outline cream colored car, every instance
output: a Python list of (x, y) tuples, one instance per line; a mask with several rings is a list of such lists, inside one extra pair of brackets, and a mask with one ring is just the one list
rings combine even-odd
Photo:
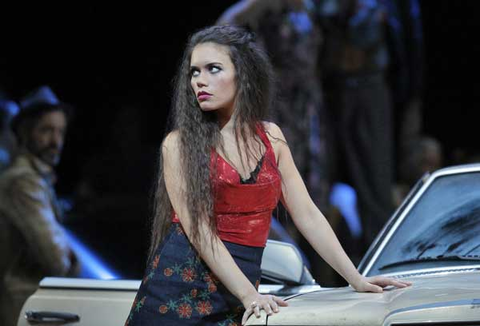
[(480, 165), (469, 165), (443, 169), (422, 178), (406, 200), (386, 225), (358, 268), (363, 275), (370, 276), (381, 274), (414, 282), (411, 287), (400, 289), (393, 288), (387, 289), (381, 294), (365, 293), (358, 293), (349, 287), (334, 289), (324, 289), (309, 293), (295, 295), (288, 298), (289, 306), (281, 309), (280, 313), (267, 318), (264, 313), (260, 319), (251, 316), (247, 325), (386, 325), (428, 325), (432, 326), (447, 325), (480, 325)]

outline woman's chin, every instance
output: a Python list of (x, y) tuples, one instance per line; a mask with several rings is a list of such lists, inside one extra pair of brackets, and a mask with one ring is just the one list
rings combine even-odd
[(216, 107), (213, 107), (209, 105), (204, 105), (200, 104), (200, 109), (204, 112), (208, 112), (215, 111), (219, 108)]

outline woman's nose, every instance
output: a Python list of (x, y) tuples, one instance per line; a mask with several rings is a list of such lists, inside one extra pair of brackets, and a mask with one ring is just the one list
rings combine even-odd
[(202, 87), (207, 86), (207, 83), (205, 79), (202, 75), (199, 75), (196, 79), (195, 81), (197, 85), (197, 87)]

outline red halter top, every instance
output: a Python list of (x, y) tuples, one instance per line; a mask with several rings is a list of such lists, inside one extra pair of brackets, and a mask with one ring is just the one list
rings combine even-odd
[[(214, 192), (215, 196), (214, 211), (217, 222), (217, 229), (219, 236), (222, 240), (238, 244), (256, 247), (264, 247), (268, 237), (272, 212), (276, 207), (281, 195), (281, 179), (278, 171), (274, 151), (262, 125), (256, 131), (267, 148), (255, 183), (241, 183), (241, 178), (238, 172), (229, 163), (213, 150), (211, 154), (211, 169), (216, 168), (216, 174), (214, 182)], [(171, 222), (180, 222), (175, 212)]]

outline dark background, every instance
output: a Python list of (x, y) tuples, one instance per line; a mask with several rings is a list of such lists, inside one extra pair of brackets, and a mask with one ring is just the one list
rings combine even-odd
[[(0, 82), (4, 95), (17, 100), (37, 86), (49, 84), (62, 100), (75, 105), (76, 115), (70, 129), (62, 161), (58, 169), (59, 176), (58, 191), (62, 195), (73, 200), (74, 208), (69, 222), (94, 248), (127, 277), (141, 277), (148, 238), (148, 195), (154, 180), (157, 151), (162, 138), (171, 96), (171, 81), (178, 65), (187, 36), (195, 30), (213, 23), (223, 10), (236, 1), (222, 1), (204, 2), (167, 2), (146, 6), (139, 5), (109, 6), (89, 5), (61, 7), (50, 5), (29, 4), (26, 8), (3, 8), (4, 18), (1, 23), (3, 42), (0, 57)], [(426, 88), (424, 94), (424, 131), (441, 141), (444, 146), (447, 164), (454, 163), (455, 149), (463, 148), (473, 153), (480, 151), (480, 145), (477, 139), (479, 91), (480, 83), (478, 78), (480, 51), (477, 34), (479, 30), (478, 1), (422, 0), (421, 4), (426, 52)]]

